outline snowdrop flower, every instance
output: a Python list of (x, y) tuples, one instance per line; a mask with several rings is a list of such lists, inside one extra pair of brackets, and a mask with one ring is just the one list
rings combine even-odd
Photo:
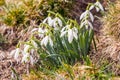
[(49, 26), (52, 26), (53, 25), (53, 21), (51, 17), (47, 17), (47, 18), (43, 20), (43, 23), (48, 23)]
[(75, 37), (76, 41), (78, 38), (77, 34), (78, 32), (77, 28), (76, 27), (70, 28), (70, 25), (68, 25), (61, 30), (61, 34), (60, 37), (66, 36), (64, 35), (68, 33), (68, 39), (69, 43), (71, 43)]
[(27, 53), (29, 51), (30, 47), (30, 45), (25, 44), (24, 47), (24, 52)]
[(47, 29), (38, 28), (40, 29), (38, 29), (39, 37), (43, 38), (44, 37), (44, 33), (47, 32)]
[(96, 3), (90, 6), (89, 10), (92, 10), (95, 6), (96, 11), (98, 12), (101, 11), (99, 10), (104, 11), (104, 9), (100, 2), (98, 0)]
[(94, 21), (94, 17), (92, 13), (88, 10), (87, 10), (81, 14), (80, 19), (81, 20), (86, 18), (87, 16), (90, 17), (91, 21), (93, 22)]
[(20, 53), (20, 49), (18, 48), (16, 49), (11, 51), (10, 55), (15, 57), (13, 58), (16, 60), (18, 60), (19, 55)]
[(89, 10), (91, 10), (96, 6), (94, 4), (90, 6)]
[(58, 24), (61, 28), (62, 27), (62, 23), (61, 19), (60, 19), (57, 17), (53, 19), (53, 26), (54, 28), (57, 27)]
[(101, 11), (99, 10), (104, 11), (104, 9), (100, 2), (98, 0), (95, 4), (96, 11), (98, 12)]
[(30, 57), (30, 53), (23, 53), (22, 62), (21, 60), (22, 64), (24, 61), (25, 63), (29, 61)]
[[(26, 53), (25, 52), (21, 53), (23, 54), (22, 61), (21, 60), (22, 64), (24, 61), (25, 63), (30, 61), (30, 65), (31, 63), (32, 65), (36, 62), (35, 61), (32, 56), (34, 52), (34, 49), (31, 49), (30, 51)], [(31, 56), (31, 54), (32, 54), (32, 55)]]
[(81, 24), (80, 26), (81, 28), (85, 26), (86, 29), (88, 29), (89, 25), (92, 30), (93, 28), (93, 27), (92, 23), (87, 20), (84, 20)]
[(41, 45), (47, 46), (47, 45), (49, 42), (51, 46), (53, 46), (53, 42), (50, 36), (48, 35), (44, 37), (41, 41)]
[(38, 47), (37, 43), (33, 40), (31, 40), (32, 45), (36, 48)]

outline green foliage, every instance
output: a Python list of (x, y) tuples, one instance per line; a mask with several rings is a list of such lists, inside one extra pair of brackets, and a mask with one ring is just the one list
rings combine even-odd
[(81, 60), (86, 61), (87, 61), (87, 64), (89, 64), (89, 61), (87, 56), (90, 50), (90, 46), (93, 39), (93, 37), (94, 33), (92, 29), (85, 29), (85, 27), (81, 28), (80, 27), (78, 23), (74, 20), (69, 19), (65, 19), (59, 14), (53, 13), (54, 15), (55, 16), (60, 18), (64, 24), (63, 24), (64, 26), (69, 24), (72, 24), (72, 27), (76, 27), (78, 30), (78, 35), (77, 33), (78, 39), (76, 40), (77, 39), (73, 39), (72, 43), (69, 43), (68, 38), (68, 36), (67, 35), (61, 38), (60, 35), (61, 28), (58, 30), (54, 30), (54, 28), (53, 28), (47, 24), (45, 22), (45, 24), (41, 23), (40, 25), (40, 29), (44, 24), (44, 28), (46, 24), (47, 26), (47, 28), (51, 28), (49, 30), (53, 33), (48, 33), (51, 34), (54, 45), (52, 47), (50, 44), (46, 44), (48, 45), (43, 47), (39, 43), (40, 40), (36, 39), (34, 39), (39, 46), (38, 48), (38, 52), (40, 56), (40, 60), (43, 65), (47, 65), (47, 68), (49, 65), (49, 69), (51, 66), (51, 68), (55, 66), (55, 67), (59, 67), (62, 63), (71, 64), (71, 65), (76, 64), (74, 63)]

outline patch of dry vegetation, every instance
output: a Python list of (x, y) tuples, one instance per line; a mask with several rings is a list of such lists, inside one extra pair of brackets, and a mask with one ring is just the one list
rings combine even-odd
[(115, 40), (120, 40), (120, 1), (118, 0), (114, 3), (116, 4), (111, 3), (108, 7), (108, 11), (106, 15), (104, 16), (103, 20), (104, 24), (103, 27), (103, 31), (106, 35), (110, 35), (110, 36), (113, 40), (113, 36)]
[(102, 20), (103, 20), (103, 23), (102, 28), (100, 32), (100, 35), (96, 35), (98, 40), (99, 41), (96, 41), (97, 46), (96, 44), (96, 46), (98, 51), (97, 52), (95, 51), (93, 52), (96, 54), (92, 55), (93, 62), (98, 65), (101, 66), (105, 63), (104, 62), (106, 63), (106, 59), (110, 65), (111, 64), (112, 65), (108, 67), (110, 68), (107, 70), (111, 70), (114, 73), (119, 76), (120, 74), (120, 41), (119, 43), (120, 39), (120, 2), (119, 0), (115, 0), (117, 1), (114, 3), (110, 3), (107, 8), (107, 11), (105, 15)]

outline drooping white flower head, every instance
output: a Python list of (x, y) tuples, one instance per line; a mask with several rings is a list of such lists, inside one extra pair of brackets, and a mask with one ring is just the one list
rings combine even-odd
[(16, 49), (11, 51), (10, 55), (15, 57), (13, 58), (16, 60), (18, 60), (19, 55), (21, 51), (20, 48), (16, 48)]
[(85, 27), (87, 30), (88, 28), (89, 26), (92, 30), (93, 28), (93, 26), (91, 22), (87, 20), (85, 20), (81, 23), (80, 28)]
[[(27, 51), (22, 51), (22, 56), (23, 54), (21, 62), (24, 63), (22, 62), (26, 63), (29, 62), (31, 62), (29, 63), (33, 65), (35, 62), (35, 61), (32, 55), (34, 55), (34, 51), (36, 51), (34, 49), (30, 49), (30, 50), (26, 52)], [(28, 46), (27, 44), (25, 48), (27, 49), (28, 49)], [(27, 47), (27, 48), (26, 48), (26, 47)]]
[(29, 50), (31, 46), (26, 44), (24, 46), (24, 50), (22, 50), (26, 53), (28, 53)]
[(43, 20), (43, 23), (46, 23), (50, 26), (54, 25), (53, 24), (53, 19), (52, 18), (48, 16), (47, 18)]
[(102, 5), (98, 0), (95, 4), (96, 11), (98, 12), (101, 11), (99, 10), (104, 11), (104, 9)]
[(78, 38), (78, 34), (77, 36), (78, 32), (78, 31), (76, 27), (70, 28), (70, 25), (68, 25), (62, 28), (60, 37), (62, 37), (66, 35), (67, 33), (68, 35), (68, 39), (69, 43), (71, 43), (75, 37), (76, 41)]
[(40, 38), (43, 38), (45, 33), (47, 32), (47, 29), (39, 28), (38, 28), (38, 33), (40, 34), (38, 34)]
[(48, 42), (51, 46), (53, 46), (53, 42), (50, 36), (51, 35), (48, 35), (44, 37), (41, 41), (41, 45), (47, 46)]
[(61, 28), (62, 26), (62, 22), (60, 18), (57, 17), (53, 19), (53, 26), (54, 28), (57, 27), (58, 24)]
[(93, 22), (94, 21), (94, 17), (92, 13), (88, 10), (87, 10), (81, 14), (80, 19), (81, 20), (86, 18), (87, 16), (90, 17), (91, 21)]
[(100, 10), (104, 12), (104, 9), (102, 5), (98, 0), (96, 3), (90, 6), (89, 10), (92, 10), (94, 7), (98, 13)]

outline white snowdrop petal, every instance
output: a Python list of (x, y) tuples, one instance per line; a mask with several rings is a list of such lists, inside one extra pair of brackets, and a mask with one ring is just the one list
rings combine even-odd
[(46, 23), (48, 19), (48, 17), (44, 19), (43, 22), (44, 23)]
[(49, 16), (48, 21), (49, 26), (52, 26), (53, 25), (53, 21), (51, 17), (50, 18)]
[(104, 12), (104, 9), (100, 2), (99, 3), (98, 5), (102, 12), (103, 10)]
[(71, 43), (73, 39), (73, 34), (72, 29), (69, 29), (68, 32), (68, 39), (69, 43)]
[(90, 6), (89, 10), (91, 10), (96, 6), (93, 5), (91, 6)]
[(41, 41), (41, 46), (44, 45), (44, 37)]
[(99, 12), (99, 7), (96, 7), (96, 11)]
[(89, 11), (89, 15), (92, 22), (94, 21), (94, 17), (92, 13)]
[(54, 21), (53, 26), (54, 28), (58, 26), (57, 25), (56, 21)]
[(77, 34), (78, 32), (78, 30), (74, 27), (73, 30), (73, 35), (77, 41), (78, 38)]
[(62, 22), (58, 17), (58, 23), (61, 28), (62, 26)]
[(87, 25), (86, 23), (85, 28), (88, 29), (88, 24)]
[(16, 52), (14, 56), (14, 59), (17, 60), (18, 60), (19, 54), (19, 52)]
[(53, 42), (51, 38), (49, 36), (49, 41), (51, 46), (53, 46)]
[(30, 64), (33, 65), (35, 61), (34, 60), (32, 56), (30, 56)]
[(24, 52), (27, 53), (30, 47), (30, 45), (26, 45), (25, 43)]
[(85, 24), (86, 22), (85, 21), (81, 23), (80, 28), (82, 28)]
[(77, 41), (78, 38), (77, 33), (75, 32), (73, 32), (73, 35)]
[(68, 32), (66, 31), (65, 31), (61, 33), (60, 37), (62, 37)]
[(82, 13), (80, 17), (80, 21), (81, 20), (85, 17), (86, 11)]
[(78, 33), (78, 29), (75, 27), (74, 26), (74, 30), (77, 34)]
[(88, 25), (89, 25), (92, 30), (93, 28), (93, 24), (92, 26), (91, 22), (88, 21)]
[(48, 43), (49, 37), (47, 35), (44, 39), (44, 45), (46, 46)]
[(32, 50), (31, 48), (30, 52), (33, 56), (35, 50), (33, 48)]
[(65, 27), (63, 27), (61, 31), (61, 33), (67, 28)]

